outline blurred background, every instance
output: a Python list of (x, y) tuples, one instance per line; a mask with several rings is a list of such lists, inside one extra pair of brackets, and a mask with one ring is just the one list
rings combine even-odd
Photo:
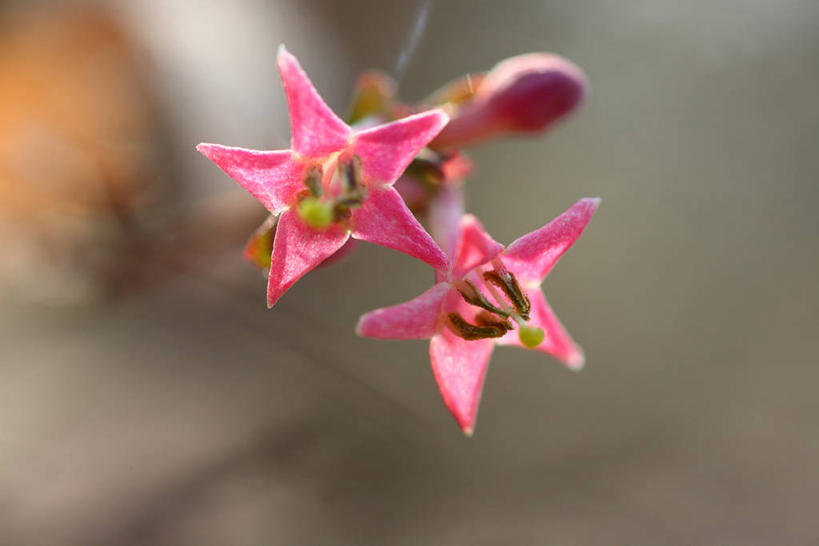
[[(810, 0), (645, 1), (469, 1), (123, 0), (115, 3), (0, 1), (0, 543), (13, 545), (510, 544), (810, 544), (819, 540), (815, 503), (819, 490), (817, 329), (819, 325), (819, 152), (819, 4)], [(413, 102), (465, 72), (486, 70), (505, 57), (529, 51), (553, 51), (584, 68), (594, 91), (579, 113), (541, 139), (492, 141), (469, 151), (478, 169), (467, 185), (467, 207), (505, 244), (546, 222), (582, 196), (601, 196), (604, 202), (588, 230), (545, 282), (544, 293), (588, 357), (585, 371), (575, 375), (539, 353), (498, 349), (488, 373), (476, 435), (465, 439), (441, 402), (429, 368), (426, 342), (381, 342), (353, 336), (360, 312), (412, 298), (431, 282), (427, 266), (392, 251), (364, 244), (344, 263), (314, 272), (293, 288), (271, 312), (264, 307), (264, 277), (240, 255), (247, 236), (266, 214), (260, 205), (193, 149), (201, 140), (265, 149), (288, 147), (289, 127), (274, 55), (281, 42), (297, 55), (331, 108), (345, 112), (356, 73), (378, 67), (397, 77), (401, 97)]]

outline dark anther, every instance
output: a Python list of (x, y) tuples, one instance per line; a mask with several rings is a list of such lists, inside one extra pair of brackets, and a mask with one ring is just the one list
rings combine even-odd
[(493, 327), (507, 331), (512, 330), (513, 328), (509, 321), (501, 319), (495, 315), (486, 311), (481, 311), (475, 315), (474, 319), (478, 326), (489, 327)]
[(323, 191), (322, 183), (323, 171), (323, 167), (319, 164), (315, 164), (310, 166), (307, 170), (303, 181), (314, 197), (321, 198)]
[(338, 202), (334, 205), (333, 209), (334, 221), (341, 221), (349, 219), (351, 216), (351, 211), (349, 206), (343, 203)]
[(358, 155), (354, 155), (350, 160), (344, 163), (339, 166), (339, 171), (345, 190), (349, 192), (353, 192), (360, 188), (362, 179), (361, 170), (361, 160)]
[(468, 280), (464, 279), (463, 282), (468, 285), (469, 291), (465, 290), (460, 287), (457, 289), (467, 303), (480, 307), (490, 312), (506, 318), (510, 315), (487, 300), (487, 298)]
[(484, 279), (502, 289), (511, 302), (514, 306), (518, 314), (525, 320), (529, 320), (530, 316), (531, 305), (528, 298), (519, 285), (514, 275), (505, 270), (500, 273), (496, 271), (488, 271), (483, 274)]
[(342, 197), (336, 201), (337, 205), (342, 205), (348, 207), (360, 206), (363, 202), (363, 198), (358, 195), (349, 195), (351, 196)]
[(506, 330), (495, 326), (476, 326), (469, 323), (457, 313), (452, 312), (447, 315), (449, 320), (448, 324), (452, 332), (456, 335), (466, 340), (475, 340), (501, 337), (505, 334)]

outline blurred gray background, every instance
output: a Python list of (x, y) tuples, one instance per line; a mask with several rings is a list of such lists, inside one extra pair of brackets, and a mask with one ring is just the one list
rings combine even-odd
[[(819, 459), (816, 337), (819, 324), (819, 188), (819, 3), (809, 0), (563, 2), (442, 0), (403, 2), (130, 0), (103, 4), (131, 52), (132, 76), (120, 60), (107, 64), (109, 81), (144, 84), (147, 122), (115, 142), (126, 122), (105, 114), (105, 154), (133, 154), (151, 173), (124, 187), (151, 183), (150, 198), (135, 201), (148, 226), (138, 244), (110, 243), (112, 219), (104, 206), (63, 210), (47, 185), (42, 202), (21, 198), (17, 213), (0, 214), (3, 294), (0, 315), (0, 538), (1, 544), (234, 545), (279, 544), (815, 544), (818, 540)], [(587, 369), (575, 375), (539, 353), (497, 349), (488, 374), (476, 434), (466, 440), (444, 408), (430, 372), (426, 342), (382, 342), (354, 337), (353, 328), (360, 312), (412, 298), (432, 282), (428, 267), (397, 253), (366, 244), (341, 265), (316, 271), (294, 287), (271, 312), (264, 307), (264, 278), (239, 255), (246, 235), (265, 214), (244, 192), (193, 149), (200, 140), (260, 148), (286, 147), (290, 129), (274, 57), (279, 42), (296, 54), (332, 108), (344, 112), (357, 71), (379, 67), (398, 77), (402, 99), (417, 100), (464, 72), (486, 70), (504, 57), (535, 50), (562, 54), (587, 71), (593, 94), (579, 113), (541, 139), (491, 142), (469, 151), (478, 168), (468, 187), (468, 207), (505, 244), (551, 219), (581, 196), (601, 196), (604, 202), (587, 231), (546, 280), (544, 291), (566, 326), (587, 353)], [(28, 92), (10, 93), (18, 71), (33, 70), (18, 48), (45, 48), (56, 32), (40, 19), (69, 20), (82, 10), (82, 2), (0, 2), (2, 23), (34, 38), (0, 42), (5, 93), (0, 100), (0, 151), (29, 170), (44, 164), (47, 184), (58, 184), (52, 152), (28, 157), (8, 119), (32, 99), (22, 125), (46, 111)], [(98, 276), (60, 253), (75, 244), (118, 272), (103, 290)], [(143, 250), (154, 243), (189, 248), (225, 235), (214, 252), (190, 252), (181, 265)], [(135, 88), (101, 79), (76, 94), (95, 97), (89, 112)], [(206, 219), (180, 239), (167, 226), (197, 213)], [(65, 61), (42, 52), (45, 67), (79, 67), (88, 53)], [(2, 169), (6, 208), (23, 184)], [(419, 17), (427, 18), (415, 52), (407, 48)], [(90, 195), (73, 181), (65, 195)]]

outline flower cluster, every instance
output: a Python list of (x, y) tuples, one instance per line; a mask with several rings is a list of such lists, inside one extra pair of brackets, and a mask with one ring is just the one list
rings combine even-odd
[[(461, 192), (473, 165), (459, 149), (471, 143), (506, 134), (538, 134), (574, 109), (585, 96), (586, 84), (582, 71), (564, 59), (550, 54), (529, 54), (505, 60), (486, 74), (473, 74), (450, 83), (418, 106), (398, 102), (393, 81), (379, 72), (367, 72), (358, 79), (346, 123), (325, 104), (294, 56), (281, 46), (277, 59), (290, 113), (292, 138), (290, 150), (260, 151), (203, 143), (196, 148), (262, 203), (271, 215), (250, 239), (244, 256), (268, 271), (267, 304), (271, 308), (292, 285), (313, 268), (345, 256), (357, 239), (392, 248), (425, 262), (435, 269), (436, 284), (411, 301), (365, 313), (355, 329), (359, 335), (384, 339), (430, 339), (431, 365), (445, 404), (467, 436), (473, 432), (488, 361), (495, 345), (510, 345), (549, 353), (575, 371), (583, 366), (584, 355), (560, 323), (541, 292), (540, 284), (560, 257), (579, 238), (599, 204), (599, 199), (582, 199), (546, 225), (505, 246), (493, 240), (475, 216), (464, 214)], [(431, 236), (418, 219), (426, 220)]]

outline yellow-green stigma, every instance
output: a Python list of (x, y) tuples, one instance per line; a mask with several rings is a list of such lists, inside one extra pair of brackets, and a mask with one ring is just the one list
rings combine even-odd
[(541, 344), (545, 336), (544, 331), (540, 328), (521, 325), (519, 328), (519, 338), (522, 344), (527, 348), (534, 349)]
[(315, 229), (323, 229), (329, 226), (333, 222), (334, 216), (332, 205), (324, 202), (318, 198), (309, 196), (301, 200), (298, 205), (298, 214), (309, 226)]

